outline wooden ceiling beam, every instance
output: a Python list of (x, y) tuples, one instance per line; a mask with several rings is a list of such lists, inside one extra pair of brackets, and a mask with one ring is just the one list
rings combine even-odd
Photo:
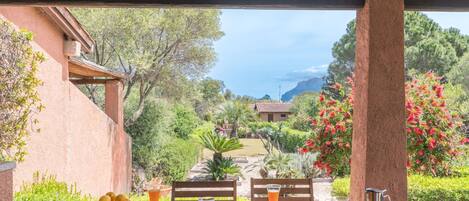
[[(346, 9), (353, 10), (363, 7), (365, 0), (2, 0), (0, 5), (18, 5), (41, 6), (77, 6), (100, 7), (205, 7), (228, 8), (266, 9), (312, 9), (339, 10)], [(469, 0), (404, 0), (406, 10), (437, 11), (469, 11)]]
[(102, 7), (184, 7), (205, 7), (209, 8), (213, 7), (218, 8), (237, 8), (260, 9), (307, 9), (342, 10), (346, 9), (351, 10), (357, 9), (363, 7), (365, 0), (5, 0), (0, 2), (0, 4), (9, 5), (19, 5), (42, 6), (79, 6)]
[(69, 81), (76, 85), (91, 84), (104, 84), (108, 81), (119, 80), (117, 79), (74, 79)]
[(405, 9), (408, 10), (429, 11), (450, 11), (448, 12), (456, 11), (454, 12), (461, 11), (469, 11), (469, 0), (404, 0), (405, 2)]

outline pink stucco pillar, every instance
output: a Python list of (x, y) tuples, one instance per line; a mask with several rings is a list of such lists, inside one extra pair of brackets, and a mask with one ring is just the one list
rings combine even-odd
[(404, 58), (404, 0), (366, 0), (365, 6), (357, 12), (356, 41), (356, 59), (353, 131), (351, 175), (351, 201), (363, 201), (365, 188), (369, 187), (387, 190), (393, 201), (407, 201), (406, 152), (405, 119)]
[(113, 80), (105, 82), (105, 111), (108, 116), (117, 124), (117, 130), (113, 136), (112, 147), (112, 191), (120, 193), (124, 193), (130, 191), (131, 175), (131, 165), (132, 161), (131, 154), (131, 140), (125, 132), (124, 129), (123, 100), (123, 85), (121, 81)]
[(13, 171), (16, 166), (14, 162), (9, 162), (5, 163), (0, 163), (0, 201), (12, 201), (13, 199)]
[(118, 125), (119, 129), (123, 129), (124, 118), (123, 113), (123, 85), (121, 81), (115, 80), (109, 80), (111, 81), (106, 81), (105, 86), (105, 113)]

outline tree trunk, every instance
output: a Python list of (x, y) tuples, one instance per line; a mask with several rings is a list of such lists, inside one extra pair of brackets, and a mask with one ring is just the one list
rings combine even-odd
[(215, 163), (219, 163), (222, 159), (223, 158), (222, 153), (214, 153), (213, 156), (213, 160)]
[(230, 137), (232, 138), (237, 137), (237, 131), (238, 127), (237, 123), (233, 123), (231, 132)]

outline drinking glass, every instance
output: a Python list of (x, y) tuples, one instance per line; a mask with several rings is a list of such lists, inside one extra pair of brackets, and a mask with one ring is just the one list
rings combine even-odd
[(151, 201), (159, 201), (160, 195), (160, 189), (153, 189), (148, 191), (149, 199)]
[(281, 185), (277, 184), (268, 184), (267, 187), (268, 197), (268, 201), (278, 201), (279, 197), (279, 193), (281, 188)]

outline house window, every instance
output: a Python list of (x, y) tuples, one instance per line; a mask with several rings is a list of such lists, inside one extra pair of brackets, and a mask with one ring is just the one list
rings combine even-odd
[(283, 118), (287, 118), (287, 114), (281, 114), (280, 117)]

